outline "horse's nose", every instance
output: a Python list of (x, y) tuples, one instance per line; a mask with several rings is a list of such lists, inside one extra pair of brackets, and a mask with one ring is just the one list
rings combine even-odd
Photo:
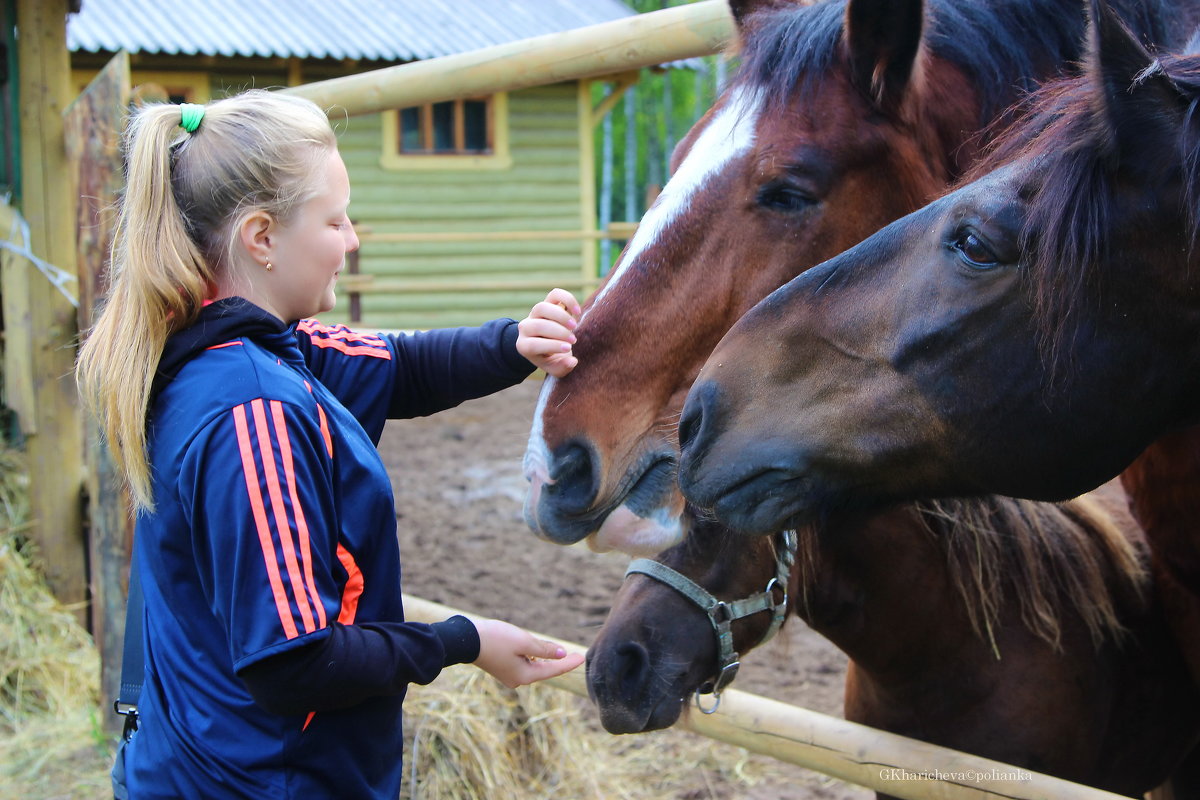
[(594, 501), (598, 491), (598, 471), (594, 450), (580, 443), (571, 443), (556, 453), (550, 465), (550, 474), (554, 482), (546, 488), (546, 492), (562, 512), (577, 514), (587, 511)]
[(600, 514), (594, 508), (600, 486), (600, 470), (599, 457), (588, 444), (576, 441), (564, 445), (552, 454), (548, 466), (550, 480), (542, 489), (536, 507), (534, 530), (552, 541), (564, 544), (571, 544), (584, 538), (596, 528)]
[(609, 646), (599, 639), (589, 651), (587, 665), (587, 682), (590, 697), (600, 711), (601, 721), (606, 730), (613, 734), (639, 732), (646, 729), (651, 703), (646, 691), (653, 685), (653, 673), (648, 649), (638, 642), (625, 641)]

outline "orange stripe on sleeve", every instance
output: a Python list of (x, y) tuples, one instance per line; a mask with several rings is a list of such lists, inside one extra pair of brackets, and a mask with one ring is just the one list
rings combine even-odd
[(271, 401), (271, 412), (277, 438), (280, 444), (282, 463), (296, 523), (300, 557), (303, 570), (306, 590), (317, 610), (319, 628), (324, 628), (327, 623), (325, 611), (316, 588), (314, 579), (310, 535), (303, 509), (298, 494), (295, 477), (294, 462), (281, 401)]
[(361, 571), (352, 555), (340, 542), (337, 549), (337, 556), (348, 574), (347, 582), (344, 588), (340, 613), (337, 622), (347, 625), (353, 624), (356, 616), (357, 606), (364, 587), (364, 581)]
[(316, 627), (298, 561), (296, 547), (291, 534), (291, 522), (288, 517), (274, 456), (274, 448), (262, 398), (251, 402), (264, 468), (266, 482), (275, 519), (276, 526), (292, 592), (295, 597), (306, 632), (313, 632)]
[(317, 408), (318, 412), (320, 429), (323, 437), (328, 455), (332, 460), (333, 456), (333, 445), (326, 415), (322, 407), (318, 403)]
[(391, 352), (386, 347), (382, 348), (367, 346), (353, 346), (341, 340), (314, 337), (310, 340), (315, 347), (333, 349), (348, 355), (357, 356), (368, 356), (387, 360), (391, 360)]
[(342, 325), (330, 326), (323, 325), (315, 320), (308, 319), (301, 321), (298, 325), (298, 330), (309, 335), (317, 334), (331, 338), (362, 342), (380, 347), (387, 347), (382, 338), (377, 335), (357, 332)]
[(290, 639), (299, 636), (279, 570), (259, 483), (244, 405), (233, 409), (235, 425), (246, 485), (269, 580), (280, 620), (286, 635)]

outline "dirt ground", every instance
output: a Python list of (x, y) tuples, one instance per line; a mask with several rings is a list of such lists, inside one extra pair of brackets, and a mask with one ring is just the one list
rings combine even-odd
[[(526, 486), (520, 467), (540, 381), (532, 379), (518, 386), (428, 418), (388, 423), (380, 448), (395, 485), (405, 592), (450, 606), (502, 619), (545, 634), (588, 645), (603, 622), (629, 559), (619, 554), (595, 554), (582, 545), (562, 547), (536, 539), (522, 520), (522, 507)], [(745, 658), (734, 687), (840, 718), (846, 658), (835, 648), (793, 616), (777, 638)], [(739, 800), (861, 800), (874, 794), (797, 767), (788, 767), (781, 778), (735, 794), (714, 794)], [(677, 797), (696, 798), (691, 791)]]

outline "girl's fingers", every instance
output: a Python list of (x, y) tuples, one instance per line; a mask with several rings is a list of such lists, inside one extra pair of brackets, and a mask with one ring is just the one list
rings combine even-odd
[(558, 305), (574, 317), (578, 317), (581, 312), (580, 306), (577, 300), (569, 291), (559, 288), (554, 288), (548, 294), (546, 298), (547, 303)]
[(580, 653), (570, 653), (562, 657), (551, 660), (537, 660), (529, 662), (527, 667), (523, 670), (525, 674), (523, 683), (531, 683), (564, 674), (580, 666), (585, 661), (585, 656)]
[(524, 337), (558, 340), (574, 343), (576, 339), (574, 334), (570, 329), (559, 322), (541, 318), (529, 318), (519, 323), (519, 330)]
[(569, 329), (574, 329), (577, 325), (576, 316), (567, 309), (560, 305), (542, 301), (535, 305), (531, 311), (528, 320), (544, 319), (553, 321)]

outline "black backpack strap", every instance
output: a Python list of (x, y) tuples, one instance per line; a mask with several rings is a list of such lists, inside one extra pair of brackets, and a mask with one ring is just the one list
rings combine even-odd
[(126, 716), (123, 738), (128, 739), (137, 728), (138, 703), (144, 679), (143, 626), (144, 599), (141, 584), (140, 572), (135, 556), (131, 556), (131, 561), (123, 646), (120, 689), (114, 707), (116, 713)]

